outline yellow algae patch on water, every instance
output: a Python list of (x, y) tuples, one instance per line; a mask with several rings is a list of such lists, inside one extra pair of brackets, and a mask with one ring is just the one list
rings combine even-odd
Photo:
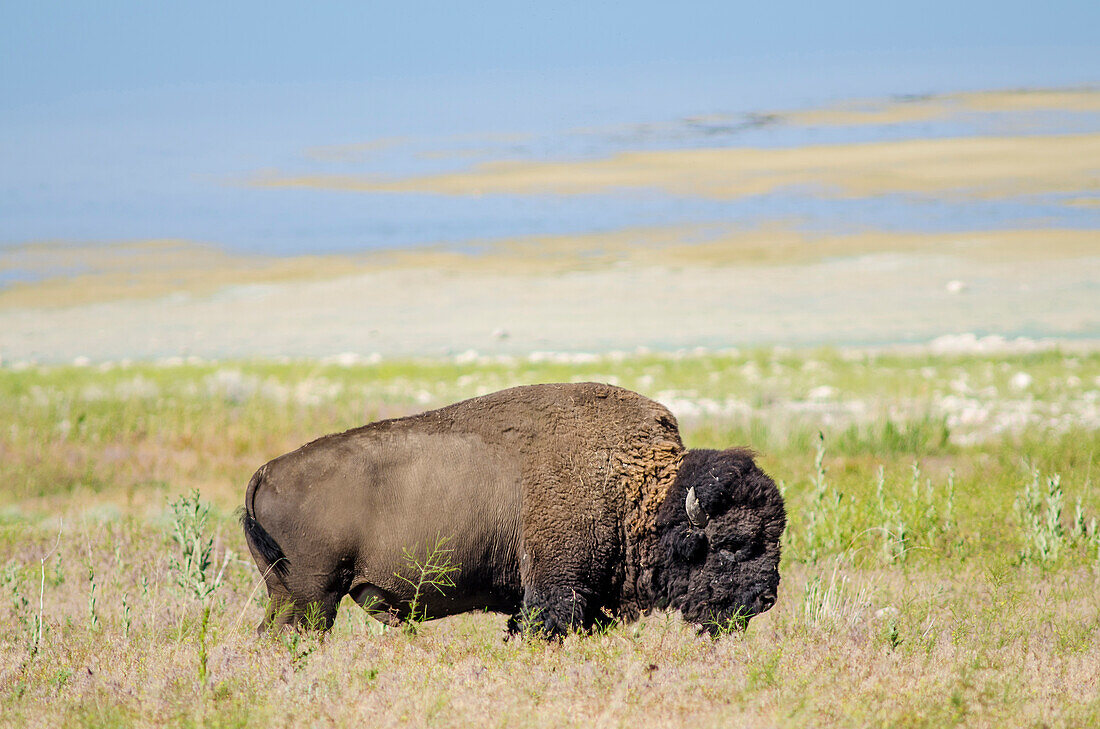
[(764, 194), (785, 188), (798, 187), (834, 196), (863, 196), (891, 193), (943, 193), (972, 198), (996, 198), (1027, 194), (1089, 192), (1100, 189), (1100, 134), (948, 138), (813, 146), (773, 149), (727, 148), (624, 152), (605, 159), (566, 162), (498, 161), (483, 163), (465, 172), (388, 179), (347, 175), (267, 176), (255, 178), (250, 184), (266, 187), (298, 187), (358, 191), (414, 192), (453, 195), (507, 194), (591, 194), (631, 188), (658, 188), (674, 194), (727, 198)]
[(1100, 112), (1100, 89), (1082, 88), (1078, 89), (1025, 89), (994, 91), (968, 92), (905, 98), (853, 100), (819, 108), (773, 112), (772, 115), (784, 122), (805, 126), (851, 126), (900, 124), (965, 117), (971, 118), (975, 113), (1054, 112), (1079, 113)]
[(850, 102), (822, 108), (777, 112), (776, 116), (784, 122), (804, 126), (848, 126), (900, 124), (941, 119), (952, 114), (955, 107), (943, 97), (935, 96), (909, 100), (871, 100)]
[(794, 265), (883, 253), (900, 253), (931, 256), (943, 256), (974, 261), (1024, 262), (1034, 260), (1100, 258), (1100, 231), (1069, 229), (1002, 230), (929, 233), (880, 231), (875, 230), (849, 234), (819, 235), (778, 227), (752, 231), (741, 231), (715, 237), (705, 242), (675, 245), (658, 249), (640, 250), (633, 255), (635, 261), (672, 266), (715, 265)]
[(205, 295), (231, 285), (269, 283), (327, 278), (359, 270), (360, 264), (351, 258), (340, 256), (302, 256), (287, 258), (230, 254), (214, 246), (179, 240), (155, 240), (89, 245), (42, 243), (3, 249), (0, 253), (0, 272), (16, 270), (31, 275), (31, 280), (16, 282), (0, 290), (0, 308), (18, 307), (57, 308), (118, 299), (149, 299), (176, 293)]
[(1038, 111), (1100, 112), (1100, 88), (1084, 88), (1082, 89), (1045, 89), (977, 92), (955, 94), (947, 97), (957, 101), (970, 110), (982, 112), (1015, 112)]

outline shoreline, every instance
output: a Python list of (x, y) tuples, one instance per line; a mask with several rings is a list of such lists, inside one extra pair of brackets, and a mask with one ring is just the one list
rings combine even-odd
[(0, 307), (0, 357), (1, 361), (70, 362), (80, 358), (95, 362), (195, 356), (212, 360), (333, 357), (347, 352), (385, 357), (451, 357), (472, 350), (485, 355), (525, 355), (534, 352), (592, 352), (735, 348), (912, 345), (950, 335), (1020, 337), (1081, 342), (1100, 340), (1095, 281), (1100, 279), (1100, 256), (996, 257), (884, 251), (804, 263), (739, 265), (613, 263), (589, 269), (512, 273), (436, 265), (393, 267), (331, 278), (226, 285), (213, 291), (176, 291), (153, 299), (115, 299), (54, 308)]
[(722, 348), (697, 347), (673, 349), (663, 349), (640, 346), (632, 350), (611, 350), (595, 351), (535, 350), (518, 354), (489, 353), (471, 349), (462, 352), (430, 355), (403, 355), (385, 356), (377, 352), (344, 352), (326, 355), (287, 355), (210, 358), (192, 354), (140, 359), (131, 357), (97, 360), (81, 355), (68, 360), (20, 360), (0, 359), (0, 372), (19, 372), (61, 369), (87, 369), (105, 372), (135, 368), (155, 368), (290, 365), (313, 364), (321, 367), (360, 368), (397, 364), (432, 364), (486, 366), (496, 365), (513, 366), (528, 364), (580, 365), (621, 362), (646, 358), (662, 361), (678, 361), (718, 357), (744, 358), (756, 355), (810, 357), (816, 353), (834, 353), (843, 358), (875, 358), (879, 357), (964, 359), (978, 357), (1011, 358), (1050, 353), (1085, 356), (1100, 352), (1100, 335), (1077, 338), (986, 335), (965, 332), (942, 335), (930, 340), (876, 344), (862, 343), (810, 343), (795, 345), (764, 343)]

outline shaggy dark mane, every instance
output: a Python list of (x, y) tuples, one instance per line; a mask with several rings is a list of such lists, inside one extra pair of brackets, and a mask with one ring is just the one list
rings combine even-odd
[[(787, 524), (783, 500), (774, 482), (756, 464), (752, 450), (741, 448), (724, 450), (692, 449), (685, 453), (676, 479), (658, 513), (657, 533), (658, 559), (651, 584), (653, 606), (680, 609), (686, 619), (702, 623), (724, 607), (735, 609), (739, 603), (753, 613), (770, 607), (778, 582), (779, 537)], [(714, 561), (714, 550), (727, 548), (723, 542), (711, 544), (707, 529), (693, 526), (688, 518), (684, 503), (689, 489), (694, 489), (696, 498), (708, 517), (713, 539), (726, 540), (738, 535), (754, 545), (742, 552), (732, 545), (727, 553), (738, 562)], [(766, 562), (759, 562), (758, 557), (766, 552), (771, 556)], [(721, 592), (714, 588), (715, 580), (723, 584)]]
[(749, 448), (732, 448), (725, 450), (697, 449), (685, 452), (674, 489), (678, 493), (681, 505), (689, 488), (694, 486), (696, 495), (707, 514), (714, 516), (724, 513), (734, 503), (762, 510), (765, 520), (785, 516), (782, 500), (774, 483), (755, 463), (755, 453)]

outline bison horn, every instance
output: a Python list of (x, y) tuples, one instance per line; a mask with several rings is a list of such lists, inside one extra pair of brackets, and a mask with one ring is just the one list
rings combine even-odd
[(687, 493), (685, 504), (686, 512), (690, 523), (697, 528), (704, 528), (708, 522), (708, 517), (697, 499), (694, 487), (690, 487)]

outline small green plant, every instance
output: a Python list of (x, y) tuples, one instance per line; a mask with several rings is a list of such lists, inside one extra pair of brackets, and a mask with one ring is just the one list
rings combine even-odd
[(901, 499), (887, 499), (885, 469), (880, 465), (876, 475), (876, 496), (867, 511), (871, 526), (867, 532), (881, 534), (881, 558), (888, 564), (905, 563), (918, 543), (923, 548), (933, 548), (945, 537), (958, 534), (955, 516), (955, 482), (954, 471), (949, 474), (946, 489), (938, 493), (931, 480), (923, 477), (919, 463), (914, 462), (911, 466), (909, 497)]
[(1015, 508), (1024, 531), (1024, 545), (1020, 554), (1021, 562), (1049, 563), (1059, 559), (1067, 540), (1066, 532), (1061, 523), (1064, 495), (1061, 488), (1060, 475), (1056, 474), (1046, 479), (1045, 488), (1039, 470), (1035, 469), (1015, 503)]
[(206, 533), (210, 507), (200, 500), (196, 490), (170, 503), (173, 514), (173, 528), (172, 537), (178, 548), (178, 553), (170, 558), (170, 568), (177, 583), (184, 591), (190, 593), (200, 604), (202, 612), (199, 627), (199, 666), (198, 671), (200, 684), (205, 686), (207, 678), (208, 650), (207, 644), (212, 597), (222, 583), (225, 571), (233, 555), (227, 550), (219, 570), (214, 557), (214, 539)]
[(99, 624), (99, 619), (96, 608), (97, 600), (97, 585), (93, 566), (89, 563), (88, 568), (88, 580), (89, 584), (88, 603), (89, 624), (92, 631), (97, 631)]
[(1054, 474), (1044, 480), (1037, 468), (1017, 498), (1014, 505), (1023, 531), (1024, 544), (1019, 554), (1020, 563), (1051, 564), (1074, 548), (1084, 551), (1100, 567), (1100, 531), (1095, 517), (1087, 520), (1081, 497), (1076, 498), (1071, 524), (1068, 530), (1063, 524), (1064, 499), (1060, 474)]
[(898, 627), (897, 618), (896, 614), (891, 614), (887, 619), (883, 627), (881, 636), (883, 641), (887, 646), (891, 652), (895, 650), (902, 644), (903, 640)]
[[(937, 504), (931, 479), (924, 479), (923, 490), (924, 508), (916, 520), (919, 529), (925, 536), (927, 544), (934, 543), (942, 528), (938, 513)], [(920, 468), (919, 462), (913, 462), (911, 469), (911, 487), (913, 496), (912, 501), (915, 507), (920, 503), (922, 474)]]
[(319, 602), (311, 602), (304, 613), (302, 622), (307, 633), (315, 633), (325, 626), (325, 621), (322, 604)]
[(452, 563), (453, 549), (447, 546), (450, 537), (437, 537), (434, 543), (426, 543), (425, 548), (425, 555), (422, 559), (408, 549), (403, 549), (406, 570), (410, 573), (411, 577), (398, 572), (394, 574), (413, 588), (413, 594), (408, 603), (408, 614), (402, 627), (406, 635), (417, 635), (420, 626), (428, 617), (427, 609), (424, 604), (425, 596), (431, 589), (442, 595), (446, 594), (444, 588), (455, 587), (454, 574), (460, 571), (460, 565)]
[(621, 626), (621, 622), (618, 618), (610, 614), (601, 612), (594, 620), (591, 631), (591, 635), (606, 636), (611, 634)]
[(1071, 531), (1071, 538), (1074, 542), (1078, 542), (1087, 538), (1088, 530), (1084, 514), (1081, 497), (1079, 495), (1075, 502), (1074, 516)]
[(827, 583), (823, 581), (819, 575), (814, 575), (806, 586), (803, 596), (803, 619), (806, 626), (812, 628), (855, 621), (869, 603), (869, 593), (864, 586), (852, 593), (847, 576), (838, 574), (839, 565), (835, 565)]
[(59, 691), (65, 687), (72, 675), (72, 670), (67, 668), (63, 668), (58, 670), (49, 678), (49, 683), (55, 690)]
[(843, 496), (839, 491), (830, 488), (827, 482), (824, 461), (826, 452), (824, 434), (819, 431), (814, 466), (814, 475), (811, 479), (811, 489), (804, 532), (805, 553), (810, 563), (816, 563), (824, 553), (836, 551), (839, 547), (840, 539), (837, 529), (838, 514)]
[(262, 605), (265, 611), (265, 631), (271, 633), (277, 630), (286, 623), (287, 618), (291, 615), (295, 607), (292, 601), (283, 602), (277, 605), (276, 609), (272, 610), (267, 609), (272, 603), (271, 597), (264, 597)]
[(889, 561), (896, 563), (904, 563), (908, 557), (909, 551), (909, 545), (911, 541), (911, 535), (907, 523), (899, 518), (889, 536)]
[(943, 527), (945, 532), (954, 532), (956, 528), (955, 516), (954, 512), (955, 508), (955, 472), (953, 468), (949, 473), (946, 499), (945, 503)]
[(128, 640), (132, 623), (132, 617), (130, 605), (129, 606), (127, 596), (124, 592), (122, 595), (123, 617), (123, 638)]
[(741, 635), (747, 627), (751, 615), (745, 607), (738, 607), (732, 615), (722, 618), (715, 617), (703, 624), (702, 631), (710, 634), (713, 639), (734, 634)]
[(10, 589), (12, 610), (18, 621), (23, 626), (28, 638), (28, 647), (33, 657), (36, 650), (34, 641), (35, 627), (35, 622), (30, 613), (30, 603), (20, 590), (20, 584), (22, 580), (22, 569), (16, 563), (9, 563), (0, 574), (0, 584), (4, 584)]
[(521, 637), (526, 644), (535, 645), (539, 637), (546, 637), (540, 617), (544, 608), (538, 607), (521, 609), (519, 613), (509, 619), (504, 639), (506, 641), (517, 635)]
[(887, 505), (885, 494), (885, 474), (884, 469), (881, 465), (878, 471), (876, 485), (876, 506), (875, 521), (882, 536), (882, 557), (888, 563), (904, 562), (908, 552), (909, 531), (906, 522), (903, 518), (901, 506), (895, 503), (892, 507)]
[[(290, 657), (292, 666), (296, 672), (304, 667), (306, 659), (319, 648), (323, 640), (323, 633), (319, 630), (325, 625), (325, 621), (322, 604), (318, 602), (312, 602), (307, 605), (299, 626), (305, 630), (294, 630), (280, 631), (279, 638)], [(280, 607), (276, 618), (295, 608), (291, 602)]]
[(1094, 559), (1097, 565), (1100, 566), (1100, 528), (1098, 528), (1097, 520), (1094, 516), (1089, 522), (1086, 534), (1086, 542), (1094, 554)]
[[(38, 611), (34, 619), (33, 628), (30, 645), (30, 652), (32, 657), (38, 653), (44, 637), (44, 595), (46, 580), (46, 563), (59, 546), (63, 527), (63, 521), (59, 521), (59, 528), (57, 538), (53, 547), (40, 559), (40, 590)], [(63, 576), (57, 577), (60, 573), (59, 563), (55, 563), (54, 573), (55, 577), (55, 585), (63, 581)]]
[(1071, 541), (1075, 544), (1084, 546), (1087, 552), (1091, 552), (1095, 563), (1100, 567), (1100, 532), (1096, 517), (1086, 520), (1082, 503), (1082, 499), (1078, 497), (1075, 503), (1074, 520), (1070, 535)]

